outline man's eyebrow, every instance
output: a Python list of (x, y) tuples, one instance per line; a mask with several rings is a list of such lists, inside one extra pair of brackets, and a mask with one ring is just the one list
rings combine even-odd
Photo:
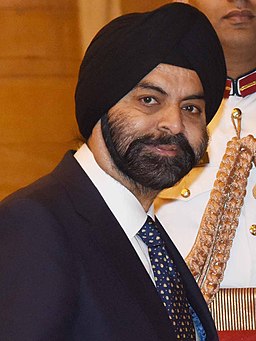
[[(149, 82), (141, 81), (133, 88), (135, 89), (140, 88), (144, 89), (148, 89), (156, 91), (164, 95), (167, 95), (167, 93), (162, 87), (155, 85), (154, 84)], [(197, 93), (199, 94), (194, 94), (186, 97), (182, 99), (185, 100), (200, 99), (205, 100), (205, 98), (204, 93)]]
[(197, 99), (202, 100), (200, 99), (205, 100), (205, 97), (203, 93), (198, 93), (200, 94), (193, 94), (195, 95), (188, 96), (182, 99), (185, 100), (190, 100)]
[(166, 91), (159, 86), (153, 84), (149, 82), (141, 81), (143, 82), (139, 82), (134, 88), (134, 89), (139, 88), (148, 89), (156, 91), (164, 95), (167, 95)]

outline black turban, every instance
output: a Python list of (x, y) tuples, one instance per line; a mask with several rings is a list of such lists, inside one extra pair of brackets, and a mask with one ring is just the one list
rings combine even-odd
[(226, 80), (226, 70), (223, 52), (219, 40), (207, 17), (194, 7), (181, 3), (172, 3), (146, 13), (134, 13), (118, 17), (102, 28), (94, 38), (88, 48), (81, 65), (75, 97), (76, 101), (76, 115), (80, 131), (85, 138), (89, 137), (95, 124), (105, 113), (131, 90), (134, 86), (160, 63), (169, 64), (193, 70), (197, 73), (203, 86), (206, 103), (206, 112), (207, 124), (211, 120), (218, 108), (222, 99)]

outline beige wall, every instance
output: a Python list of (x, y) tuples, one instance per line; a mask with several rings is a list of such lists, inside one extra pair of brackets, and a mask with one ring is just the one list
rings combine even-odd
[(122, 14), (121, 4), (120, 0), (95, 0), (91, 1), (87, 0), (78, 0), (79, 11), (79, 18), (80, 26), (79, 24), (82, 40), (82, 47), (83, 51), (84, 51), (94, 36), (98, 31), (103, 26), (112, 19)]
[(78, 132), (74, 115), (74, 102), (73, 98), (79, 65), (85, 48), (98, 29), (112, 18), (122, 13), (149, 10), (165, 2), (161, 1), (81, 0), (0, 0), (0, 21), (1, 25), (0, 44), (0, 154), (0, 199), (19, 188), (28, 184), (51, 170), (57, 163), (68, 148), (77, 148)]
[(1, 25), (0, 48), (0, 144), (1, 165), (0, 170), (0, 198), (20, 187), (25, 185), (52, 169), (66, 149), (74, 145), (74, 139), (77, 135), (77, 130), (74, 118), (74, 111), (73, 94), (76, 81), (76, 75), (81, 55), (80, 36), (77, 23), (77, 10), (73, 0), (41, 0), (0, 0), (0, 21)]

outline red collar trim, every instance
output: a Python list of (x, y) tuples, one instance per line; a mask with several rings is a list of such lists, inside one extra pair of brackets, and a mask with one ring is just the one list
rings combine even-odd
[(231, 78), (227, 78), (226, 85), (224, 93), (224, 98), (228, 98), (229, 96), (236, 95), (243, 97), (245, 97), (251, 94), (256, 92), (256, 70), (253, 70), (253, 71), (236, 79), (235, 80)]

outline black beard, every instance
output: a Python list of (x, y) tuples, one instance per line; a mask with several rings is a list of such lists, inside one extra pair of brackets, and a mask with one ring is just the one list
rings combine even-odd
[[(195, 154), (187, 139), (183, 134), (171, 135), (164, 135), (159, 137), (155, 137), (151, 135), (146, 135), (131, 142), (126, 150), (122, 138), (122, 129), (116, 128), (114, 123), (108, 122), (107, 114), (102, 120), (102, 131), (106, 145), (113, 161), (119, 170), (128, 178), (146, 189), (160, 191), (165, 188), (171, 187), (184, 177), (195, 165), (202, 156), (206, 148), (207, 141), (203, 142), (199, 152)], [(144, 147), (162, 145), (177, 145), (178, 155), (172, 157), (153, 154)]]

